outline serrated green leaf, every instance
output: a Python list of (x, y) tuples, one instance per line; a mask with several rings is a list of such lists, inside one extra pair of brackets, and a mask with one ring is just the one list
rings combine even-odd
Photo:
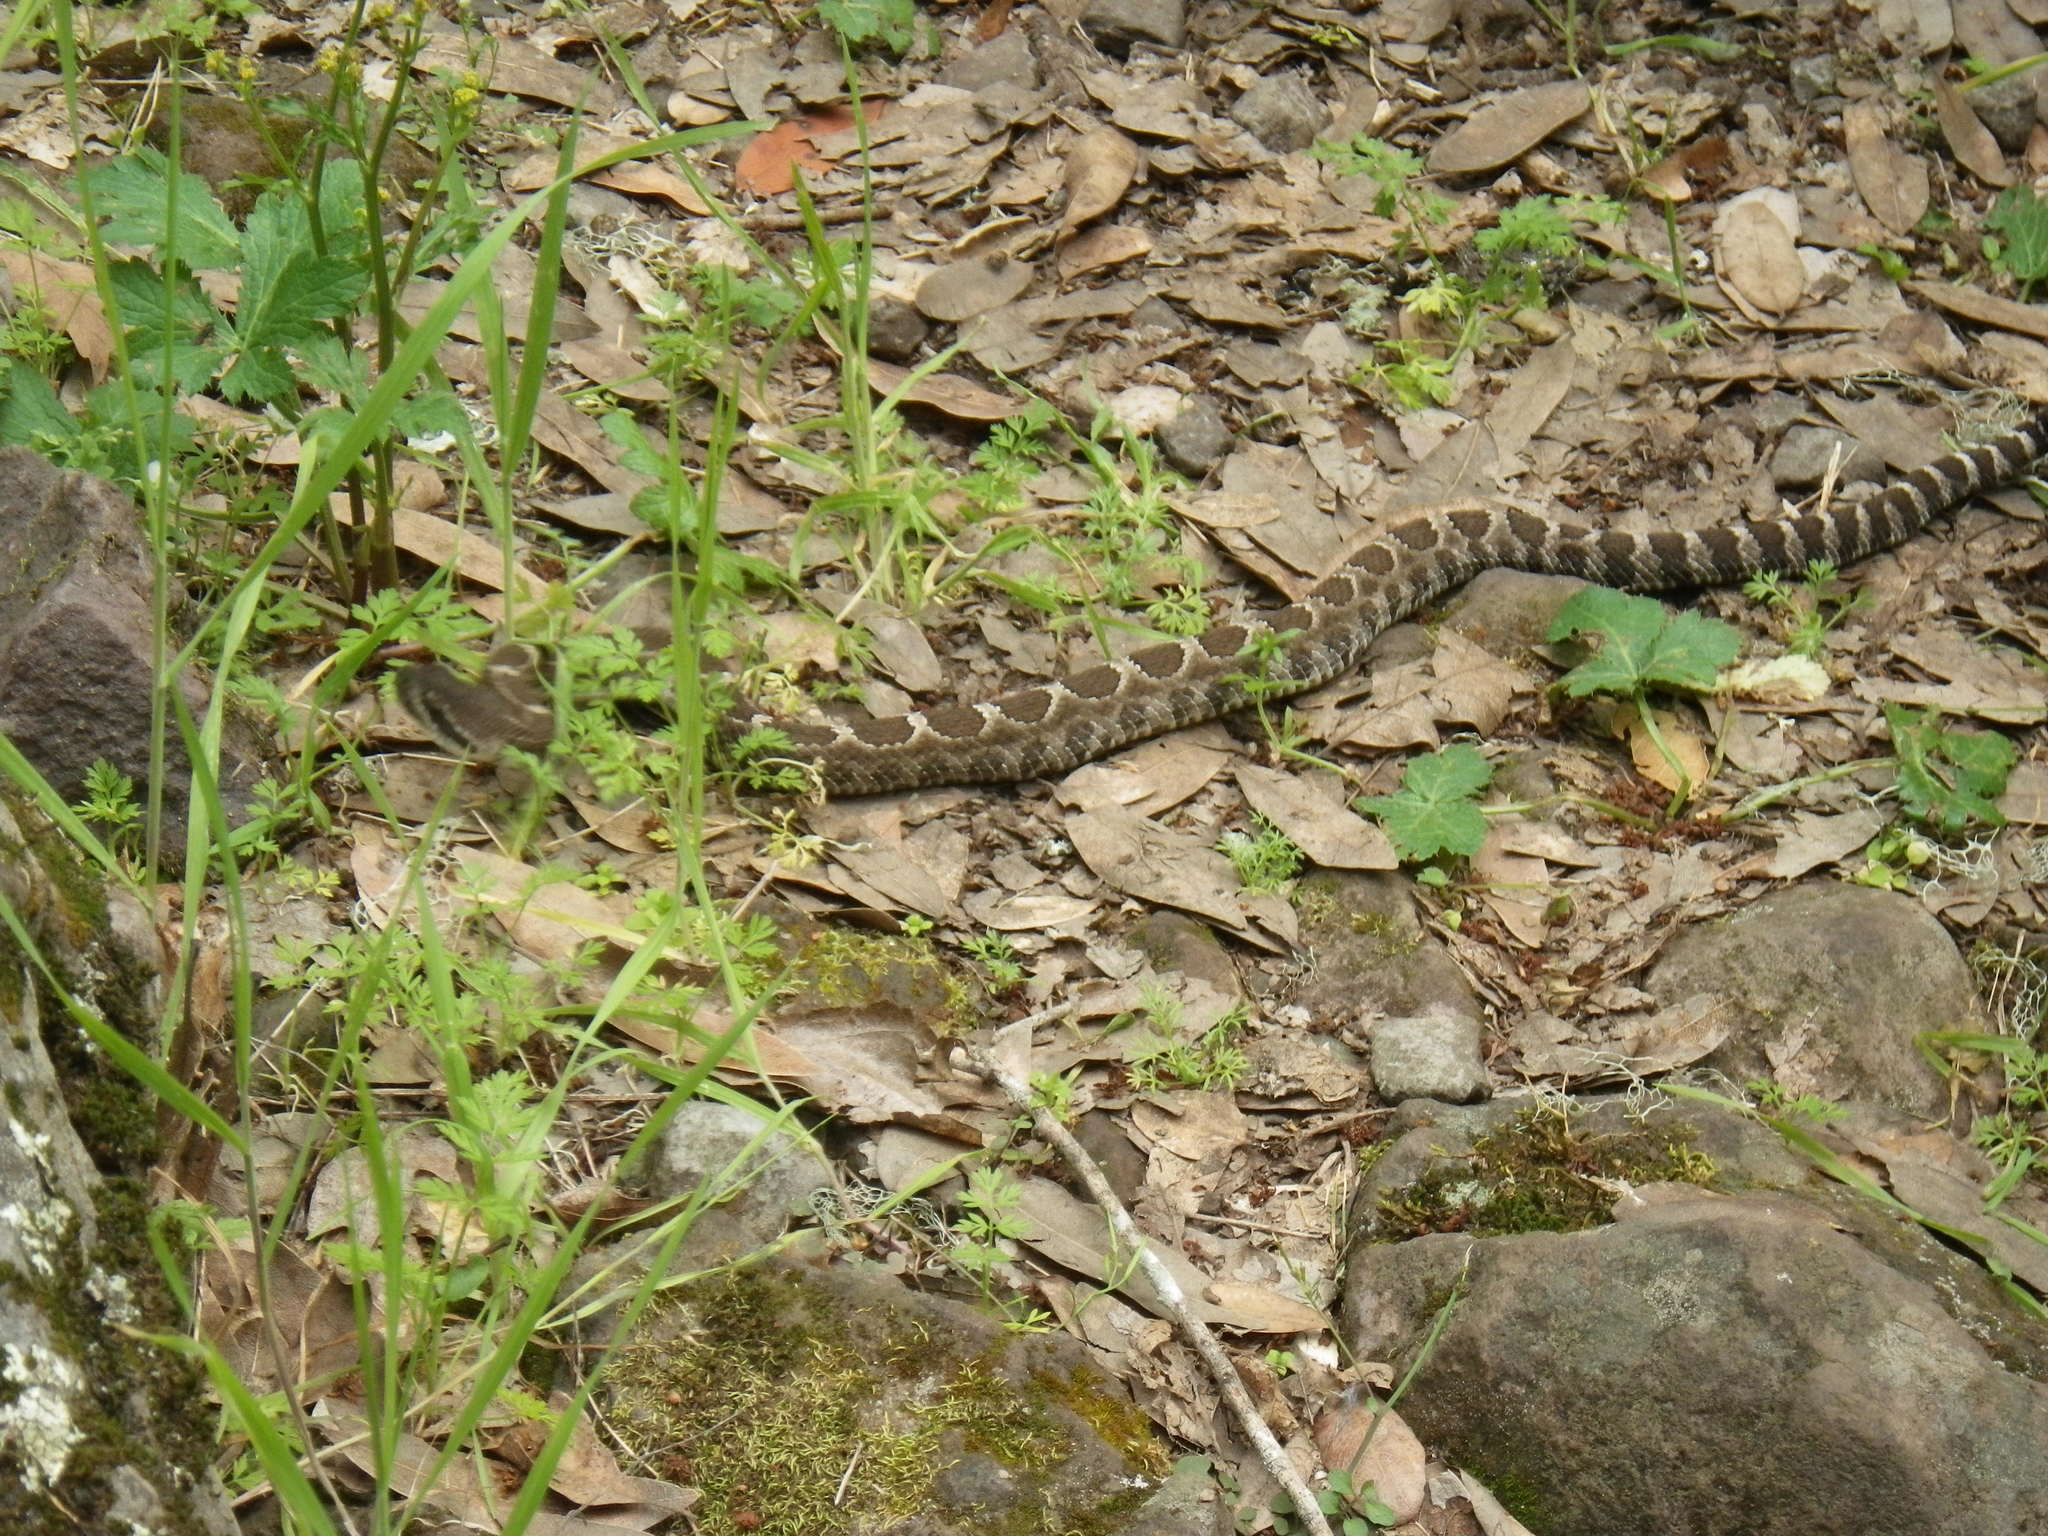
[[(212, 382), (226, 358), (225, 349), (211, 344), (178, 342), (168, 350), (169, 386), (174, 394), (192, 394), (203, 390)], [(138, 386), (148, 389), (164, 387), (165, 350), (159, 344), (131, 351), (130, 376)]]
[(131, 260), (110, 264), (108, 278), (120, 321), (129, 339), (130, 379), (148, 389), (160, 386), (165, 366), (165, 333), (167, 324), (173, 339), (169, 363), (173, 390), (182, 394), (204, 389), (212, 380), (226, 353), (212, 338), (222, 325), (221, 317), (190, 278), (181, 275), (166, 277), (143, 261)]
[(179, 172), (176, 218), (173, 222), (168, 205), (170, 180), (169, 164), (161, 152), (145, 146), (86, 172), (98, 210), (104, 218), (103, 237), (110, 243), (150, 248), (163, 258), (174, 258), (189, 269), (225, 269), (237, 265), (240, 236), (203, 179), (190, 173)]
[(1437, 807), (1391, 794), (1363, 804), (1361, 809), (1379, 820), (1403, 862), (1424, 862), (1445, 851), (1470, 856), (1483, 842), (1484, 820), (1475, 807), (1465, 807), (1472, 814), (1462, 815), (1456, 807)]
[(232, 403), (281, 401), (296, 390), (296, 382), (284, 354), (271, 349), (243, 350), (220, 376), (219, 387), (222, 396)]
[(674, 473), (674, 466), (666, 464), (657, 452), (637, 418), (627, 411), (610, 411), (599, 418), (599, 430), (619, 450), (621, 466), (662, 479)]
[(819, 0), (818, 17), (844, 37), (849, 44), (857, 45), (872, 40), (880, 40), (900, 55), (915, 41), (916, 12), (911, 0)]
[(304, 206), (290, 189), (280, 187), (264, 194), (251, 212), (243, 237), (243, 264), (235, 327), (238, 344), (246, 351), (294, 345), (307, 339), (322, 321), (346, 313), (368, 282), (361, 265), (337, 255), (319, 255)]
[(1672, 616), (1662, 635), (1647, 678), (1652, 686), (1680, 687), (1696, 691), (1711, 691), (1721, 670), (1738, 658), (1744, 641), (1741, 632), (1728, 624), (1687, 610)]
[(403, 402), (394, 410), (391, 418), (394, 432), (408, 441), (441, 434), (457, 437), (464, 428), (465, 419), (459, 403), (446, 388), (434, 388)]
[(185, 338), (198, 337), (221, 321), (218, 312), (190, 277), (178, 276), (167, 279), (144, 261), (127, 260), (109, 263), (108, 278), (122, 325), (136, 346), (147, 346), (153, 337), (159, 346), (167, 313), (172, 328)]
[(0, 378), (0, 443), (12, 446), (32, 446), (39, 437), (52, 442), (77, 436), (81, 429), (64, 407), (51, 385), (39, 372), (18, 360), (9, 360), (4, 378)]
[(1998, 231), (2008, 237), (1996, 252), (1996, 263), (2025, 284), (2048, 278), (2048, 205), (2030, 187), (2014, 186), (2002, 192), (1983, 221), (1986, 228)]
[(319, 200), (321, 232), (325, 253), (356, 266), (363, 266), (369, 250), (368, 227), (371, 205), (365, 194), (362, 166), (354, 160), (336, 159), (326, 163), (321, 178)]
[(1444, 800), (1475, 795), (1490, 783), (1493, 768), (1476, 749), (1466, 744), (1455, 744), (1408, 764), (1403, 773), (1403, 789), (1430, 799)]
[(251, 286), (260, 292), (273, 286), (288, 262), (299, 253), (313, 251), (311, 224), (293, 188), (278, 186), (263, 192), (250, 211), (241, 236), (241, 262), (242, 284), (238, 302), (244, 309), (249, 305)]
[(370, 387), (370, 354), (360, 349), (344, 346), (331, 330), (323, 329), (305, 340), (296, 350), (303, 379), (317, 392), (344, 402), (361, 399)]
[(1884, 709), (1898, 763), (1898, 793), (1907, 813), (1943, 831), (1956, 832), (1974, 824), (1999, 827), (2006, 821), (1993, 802), (2003, 791), (2018, 754), (2013, 742), (2003, 736), (1982, 732), (1961, 733), (1944, 730), (1935, 711), (1916, 711), (1888, 704)]
[(1460, 743), (1409, 763), (1404, 771), (1401, 789), (1394, 794), (1364, 799), (1357, 808), (1379, 820), (1404, 862), (1423, 862), (1445, 852), (1468, 858), (1477, 852), (1485, 839), (1485, 817), (1473, 797), (1491, 781), (1492, 767), (1474, 748)]
[(1741, 652), (1741, 634), (1729, 625), (1691, 613), (1671, 614), (1656, 600), (1603, 587), (1590, 587), (1573, 596), (1560, 611), (1546, 638), (1554, 642), (1577, 634), (1598, 636), (1599, 651), (1564, 677), (1561, 684), (1574, 698), (1601, 691), (1628, 696), (1652, 687), (1710, 691), (1719, 672)]
[(319, 331), (322, 322), (347, 313), (366, 285), (364, 271), (338, 259), (301, 252), (290, 259), (253, 310), (248, 305), (246, 287), (242, 310), (237, 313), (236, 330), (246, 345), (280, 346), (294, 344)]
[(2017, 759), (2017, 746), (2007, 737), (1987, 732), (1956, 732), (1942, 731), (1941, 738), (1944, 754), (1961, 769), (1971, 789), (1984, 794), (2002, 794), (2009, 774)]

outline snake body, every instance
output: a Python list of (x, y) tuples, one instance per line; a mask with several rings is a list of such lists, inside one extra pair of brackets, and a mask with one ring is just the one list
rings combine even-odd
[(730, 720), (727, 732), (769, 724), (788, 734), (795, 758), (814, 764), (826, 793), (837, 798), (934, 785), (1011, 782), (1057, 774), (1138, 741), (1228, 714), (1255, 701), (1297, 695), (1351, 671), (1375, 637), (1431, 600), (1490, 567), (1568, 575), (1636, 592), (1725, 585), (1767, 572), (1798, 573), (1817, 560), (1840, 567), (1901, 543), (1982, 491), (2013, 483), (2048, 452), (2048, 410), (2014, 430), (1920, 466), (1863, 500), (1793, 517), (1693, 531), (1604, 531), (1520, 511), (1464, 506), (1412, 516), (1365, 544), (1295, 603), (1213, 626), (1195, 637), (1152, 644), (1128, 656), (975, 704), (954, 703), (892, 717), (791, 721), (755, 714)]

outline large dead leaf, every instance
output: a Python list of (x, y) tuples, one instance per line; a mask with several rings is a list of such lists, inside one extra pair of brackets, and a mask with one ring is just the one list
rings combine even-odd
[(1717, 270), (1725, 283), (1755, 309), (1772, 316), (1786, 314), (1798, 305), (1806, 289), (1806, 273), (1791, 230), (1767, 199), (1750, 196), (1732, 204), (1718, 225)]
[[(314, 1254), (291, 1242), (279, 1244), (268, 1256), (267, 1304), (278, 1331), (273, 1349), (257, 1284), (255, 1239), (237, 1236), (207, 1255), (201, 1267), (199, 1332), (220, 1348), (240, 1381), (258, 1394), (312, 1386), (317, 1390), (354, 1368), (358, 1358), (357, 1320), (352, 1292)], [(371, 1302), (370, 1327), (381, 1328), (378, 1308)], [(280, 1364), (290, 1379), (279, 1379)]]
[[(619, 446), (606, 436), (596, 421), (545, 388), (535, 398), (531, 429), (535, 442), (569, 460), (606, 489), (629, 497), (654, 483), (652, 476), (622, 466)], [(437, 360), (451, 378), (462, 380), (483, 389), (489, 386), (490, 370), (481, 348), (448, 344), (437, 351)]]
[(998, 251), (945, 264), (930, 273), (918, 287), (915, 302), (921, 314), (944, 323), (957, 323), (1011, 303), (1029, 288), (1036, 275), (1031, 265)]
[(1547, 916), (1550, 900), (1550, 872), (1542, 859), (1506, 852), (1491, 835), (1471, 861), (1472, 878), (1483, 885), (1481, 901), (1514, 939), (1531, 949), (1540, 949), (1548, 939)]
[(1334, 775), (1276, 770), (1241, 762), (1233, 772), (1251, 807), (1281, 830), (1316, 865), (1323, 868), (1394, 869), (1400, 863), (1383, 831), (1351, 810), (1346, 802), (1344, 784)]
[(1937, 78), (1934, 83), (1937, 117), (1949, 146), (1959, 163), (1988, 185), (2002, 188), (2012, 183), (2013, 175), (1995, 138), (1977, 117), (1966, 94), (1946, 79)]
[(1375, 1411), (1369, 1398), (1346, 1391), (1314, 1418), (1313, 1436), (1326, 1471), (1347, 1471), (1355, 1487), (1373, 1486), (1377, 1497), (1392, 1510), (1397, 1522), (1411, 1521), (1422, 1511), (1427, 1497), (1427, 1456), (1422, 1443), (1399, 1415), (1389, 1408)]
[[(437, 1510), (478, 1532), (500, 1532), (524, 1481), (521, 1471), (498, 1460), (456, 1456), (437, 1472), (441, 1451), (432, 1442), (401, 1430), (394, 1438), (391, 1466), (380, 1465), (371, 1448), (371, 1438), (357, 1403), (337, 1398), (322, 1401), (313, 1419), (316, 1429), (327, 1438), (344, 1466), (365, 1480), (389, 1475), (388, 1487), (395, 1497), (424, 1511)], [(662, 1520), (687, 1512), (696, 1502), (695, 1492), (650, 1479), (632, 1479), (636, 1502), (609, 1508), (612, 1518), (563, 1513), (545, 1507), (520, 1528), (524, 1536), (619, 1536), (646, 1531)]]
[(1071, 282), (1084, 275), (1148, 254), (1154, 247), (1153, 237), (1142, 228), (1121, 224), (1100, 227), (1082, 232), (1061, 249), (1058, 259), (1058, 271), (1062, 283)]
[(962, 911), (977, 926), (1002, 932), (1050, 932), (1064, 930), (1095, 914), (1102, 904), (1095, 899), (1071, 895), (1056, 889), (1008, 894), (990, 891), (972, 892), (962, 899)]
[(1970, 287), (1942, 282), (1914, 280), (1904, 286), (1942, 308), (1973, 322), (2048, 341), (2048, 307), (2011, 300)]
[(1467, 175), (1508, 164), (1586, 112), (1592, 101), (1590, 89), (1580, 81), (1560, 81), (1516, 91), (1484, 108), (1438, 142), (1426, 158), (1430, 173), (1443, 176)]
[(495, 591), (511, 590), (521, 607), (541, 606), (553, 591), (553, 585), (516, 560), (508, 573), (498, 540), (468, 528), (460, 528), (445, 519), (400, 508), (392, 514), (394, 542), (401, 549), (434, 566), (452, 566), (463, 579)]
[(2017, 764), (2008, 780), (2006, 791), (1998, 803), (1999, 810), (2009, 821), (2032, 826), (2048, 825), (2048, 765), (2033, 761)]
[[(752, 138), (742, 151), (734, 172), (734, 186), (752, 196), (769, 197), (791, 191), (799, 168), (812, 177), (830, 170), (834, 161), (818, 149), (817, 141), (829, 135), (840, 134), (856, 125), (851, 108), (836, 106), (815, 109)], [(886, 102), (867, 101), (871, 124), (880, 121), (887, 107)]]
[(1185, 1089), (1149, 1095), (1132, 1105), (1131, 1125), (1143, 1146), (1160, 1147), (1191, 1164), (1221, 1158), (1243, 1146), (1249, 1138), (1250, 1125), (1232, 1093)]
[(582, 112), (598, 119), (610, 118), (624, 103), (604, 75), (581, 64), (554, 59), (531, 44), (509, 36), (494, 36), (488, 49), (479, 50), (471, 38), (452, 27), (437, 27), (411, 61), (414, 71), (423, 75), (444, 73), (458, 79), (473, 73), (482, 75), (482, 90), (520, 95)]
[(1884, 827), (1886, 818), (1874, 809), (1863, 808), (1835, 815), (1799, 811), (1793, 815), (1788, 826), (1781, 831), (1775, 849), (1755, 861), (1756, 872), (1770, 879), (1793, 879), (1816, 868), (1840, 862), (1867, 845)]
[(1843, 112), (1845, 142), (1854, 183), (1867, 208), (1895, 235), (1911, 232), (1928, 208), (1931, 186), (1925, 162), (1895, 145), (1885, 134), (1880, 111), (1874, 103), (1866, 101), (1850, 104)]
[[(903, 391), (901, 399), (939, 411), (958, 420), (977, 422), (1003, 421), (1017, 414), (1020, 404), (1014, 396), (998, 393), (954, 373), (927, 374)], [(866, 364), (871, 386), (881, 393), (894, 393), (903, 387), (912, 370), (872, 358)]]
[(1637, 772), (1668, 791), (1697, 794), (1711, 770), (1710, 754), (1688, 719), (1663, 710), (1653, 712), (1657, 730), (1652, 733), (1639, 711), (1631, 707), (1616, 716), (1616, 729), (1625, 732)]
[[(621, 1505), (640, 1502), (646, 1480), (626, 1476), (609, 1448), (600, 1440), (588, 1418), (576, 1421), (569, 1442), (549, 1480), (549, 1488), (575, 1506)], [(548, 1420), (523, 1420), (495, 1436), (491, 1448), (509, 1463), (524, 1471), (531, 1469), (554, 1429)], [(568, 1394), (558, 1391), (550, 1395), (549, 1411), (560, 1417), (574, 1406)], [(681, 1507), (686, 1509), (694, 1500), (685, 1498)]]
[(1238, 755), (1223, 727), (1214, 723), (1174, 733), (1139, 744), (1106, 760), (1080, 766), (1059, 783), (1057, 794), (1063, 805), (1087, 810), (1114, 806), (1143, 815), (1157, 814), (1192, 797), (1228, 767)]
[(1063, 236), (1117, 206), (1134, 180), (1143, 161), (1135, 143), (1113, 127), (1096, 128), (1076, 141), (1069, 152), (1064, 179), (1067, 198), (1058, 229)]
[(1069, 817), (1065, 827), (1076, 851), (1096, 876), (1118, 891), (1155, 905), (1167, 905), (1195, 913), (1249, 941), (1271, 946), (1253, 919), (1292, 937), (1291, 909), (1275, 898), (1252, 895), (1241, 890), (1232, 864), (1207, 843), (1172, 832), (1143, 817), (1119, 810), (1096, 810)]
[[(575, 173), (593, 182), (632, 195), (660, 197), (693, 216), (708, 216), (712, 211), (686, 180), (651, 163), (627, 160), (595, 174), (587, 169), (598, 159), (630, 146), (635, 140), (585, 130), (576, 141)], [(551, 151), (541, 151), (527, 157), (504, 173), (504, 185), (515, 192), (530, 192), (550, 184), (558, 173), (559, 155)]]
[(101, 308), (92, 267), (87, 263), (62, 261), (25, 248), (0, 251), (0, 270), (4, 270), (14, 286), (13, 302), (33, 302), (50, 315), (53, 326), (60, 331), (89, 366), (95, 383), (104, 381), (113, 352), (113, 333)]

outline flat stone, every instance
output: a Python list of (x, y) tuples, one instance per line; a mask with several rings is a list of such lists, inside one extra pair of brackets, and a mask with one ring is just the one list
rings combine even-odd
[(1371, 1040), (1371, 1071), (1376, 1092), (1383, 1101), (1396, 1103), (1419, 1098), (1458, 1104), (1470, 1103), (1486, 1097), (1489, 1085), (1482, 1052), (1482, 1028), (1476, 1017), (1434, 1012), (1426, 1015), (1385, 1018), (1372, 1027)]
[[(126, 493), (102, 479), (61, 469), (24, 448), (0, 449), (0, 729), (68, 803), (80, 801), (93, 764), (105, 761), (142, 787), (150, 775), (152, 580), (139, 511)], [(270, 744), (259, 729), (231, 710), (223, 744), (219, 786), (232, 822), (246, 814)], [(182, 861), (191, 784), (190, 765), (173, 717), (166, 742), (164, 861), (174, 867)], [(212, 686), (203, 668), (193, 665), (177, 680), (194, 719), (204, 718)]]
[(1126, 52), (1133, 44), (1144, 43), (1176, 51), (1184, 45), (1186, 34), (1186, 11), (1183, 0), (1087, 0), (1077, 20), (1082, 30), (1098, 46), (1114, 53)]
[(1292, 72), (1262, 77), (1242, 93), (1230, 108), (1229, 116), (1268, 149), (1283, 154), (1308, 148), (1329, 124), (1332, 114), (1300, 75)]

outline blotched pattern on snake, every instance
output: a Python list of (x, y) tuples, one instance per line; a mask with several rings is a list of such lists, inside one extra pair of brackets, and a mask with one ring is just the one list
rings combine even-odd
[[(953, 704), (894, 717), (838, 722), (737, 714), (723, 724), (728, 737), (753, 726), (774, 725), (792, 738), (795, 757), (814, 763), (827, 795), (848, 796), (932, 785), (1014, 781), (1060, 773), (1132, 743), (1246, 708), (1255, 686), (1266, 700), (1299, 694), (1352, 670), (1375, 637), (1439, 595), (1491, 567), (1570, 575), (1637, 592), (1730, 584), (1763, 572), (1799, 572), (1816, 560), (1841, 566), (1897, 545), (1981, 491), (2012, 483), (2048, 452), (2048, 411), (2015, 430), (1923, 465), (1866, 499), (1794, 517), (1697, 531), (1601, 531), (1520, 511), (1462, 507), (1409, 517), (1363, 546), (1296, 603), (1217, 625), (1192, 638), (1161, 642), (1077, 673), (976, 704)], [(1258, 662), (1255, 685), (1247, 652), (1268, 635), (1281, 637)]]

